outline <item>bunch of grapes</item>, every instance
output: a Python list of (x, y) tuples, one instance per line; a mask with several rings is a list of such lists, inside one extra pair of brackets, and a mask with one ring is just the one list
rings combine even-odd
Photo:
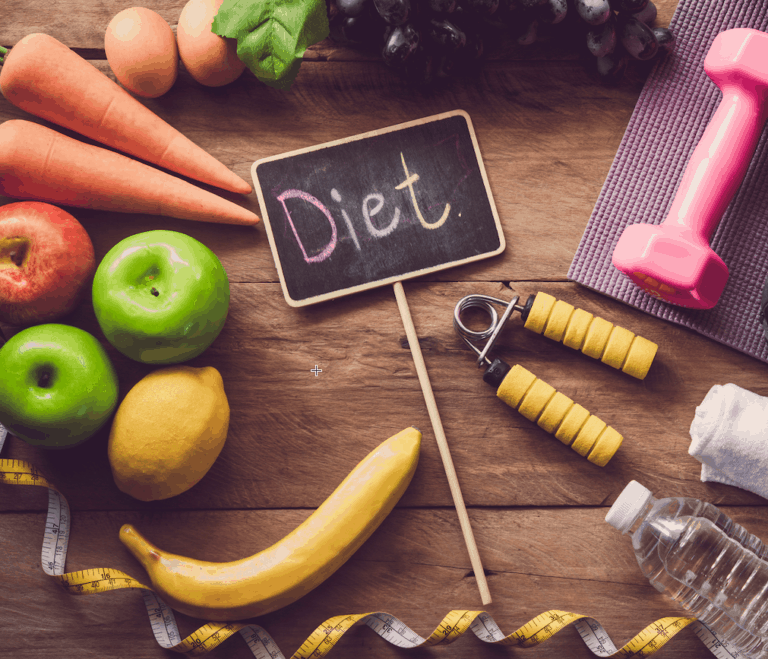
[(535, 43), (540, 35), (553, 34), (557, 25), (579, 40), (585, 50), (593, 55), (598, 74), (605, 83), (615, 84), (622, 78), (629, 60), (647, 61), (675, 48), (674, 36), (668, 29), (652, 27), (657, 12), (652, 0), (328, 0), (332, 38), (338, 42), (352, 44), (379, 54), (387, 65), (399, 71), (411, 82), (418, 85), (476, 70), (484, 56), (508, 42), (526, 45)]
[(605, 83), (616, 83), (623, 77), (629, 59), (641, 61), (649, 61), (661, 54), (672, 51), (675, 45), (675, 37), (669, 29), (652, 26), (657, 14), (657, 9), (651, 0), (574, 0), (574, 9), (588, 27), (585, 40), (588, 51), (596, 57), (598, 73)]

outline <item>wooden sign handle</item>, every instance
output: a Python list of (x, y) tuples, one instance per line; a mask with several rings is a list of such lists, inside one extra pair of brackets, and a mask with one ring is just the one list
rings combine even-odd
[(406, 333), (436, 439), (465, 541), (468, 550), (471, 563), (479, 588), (483, 605), (488, 605), (492, 601), (461, 491), (430, 382), (416, 332), (410, 312), (402, 283), (398, 281), (393, 284), (395, 295)]

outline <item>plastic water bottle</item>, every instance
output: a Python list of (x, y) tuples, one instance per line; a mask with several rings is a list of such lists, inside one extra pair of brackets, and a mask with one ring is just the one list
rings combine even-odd
[(743, 657), (768, 659), (768, 548), (756, 537), (734, 522), (714, 505), (691, 498), (676, 497), (656, 499), (649, 490), (636, 481), (630, 481), (606, 515), (606, 521), (624, 534), (629, 532), (637, 560), (644, 574), (656, 589), (674, 599)]

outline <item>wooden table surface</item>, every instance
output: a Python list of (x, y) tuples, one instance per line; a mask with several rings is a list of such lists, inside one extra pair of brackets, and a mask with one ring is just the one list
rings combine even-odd
[[(226, 88), (201, 87), (182, 69), (173, 89), (146, 105), (248, 181), (254, 160), (450, 110), (465, 109), (472, 118), (507, 243), (503, 255), (404, 283), (493, 601), (483, 608), (393, 292), (390, 286), (297, 310), (284, 301), (264, 227), (223, 226), (144, 215), (72, 210), (91, 235), (98, 259), (124, 237), (154, 229), (181, 230), (208, 245), (222, 261), (231, 282), (231, 308), (225, 328), (210, 349), (189, 364), (215, 366), (222, 374), (232, 413), (227, 445), (209, 473), (190, 491), (163, 502), (141, 503), (118, 491), (107, 461), (107, 429), (74, 450), (47, 453), (10, 437), (2, 457), (29, 460), (50, 477), (69, 500), (73, 516), (67, 571), (104, 567), (120, 569), (145, 582), (146, 573), (117, 539), (119, 526), (130, 521), (164, 549), (209, 560), (230, 560), (253, 554), (283, 537), (312, 512), (371, 448), (410, 424), (425, 432), (415, 478), (395, 510), (346, 565), (302, 600), (258, 620), (288, 657), (327, 617), (385, 610), (426, 636), (451, 609), (486, 609), (507, 634), (549, 608), (584, 613), (597, 618), (619, 646), (654, 620), (682, 611), (648, 584), (636, 564), (629, 540), (604, 522), (606, 511), (629, 480), (637, 479), (659, 496), (692, 496), (714, 502), (751, 531), (768, 538), (768, 513), (763, 499), (738, 488), (700, 482), (700, 464), (687, 453), (693, 411), (713, 385), (731, 382), (768, 396), (764, 364), (685, 329), (651, 317), (568, 281), (566, 273), (648, 73), (637, 69), (616, 88), (603, 87), (584, 67), (574, 49), (553, 42), (513, 48), (486, 62), (480, 75), (428, 90), (411, 88), (379, 61), (326, 41), (309, 50), (291, 92), (271, 90), (248, 72)], [(512, 323), (500, 339), (497, 356), (526, 367), (625, 434), (624, 445), (605, 469), (591, 464), (495, 398), (451, 324), (454, 304), (467, 293), (525, 297), (541, 290), (658, 342), (658, 357), (645, 381), (638, 381)], [(73, 598), (39, 568), (47, 498), (42, 488), (2, 486), (0, 493), (0, 654), (15, 658), (174, 657), (155, 643), (140, 595), (134, 590)], [(112, 77), (102, 45), (110, 17), (130, 5), (119, 0), (85, 1), (4, 0), (0, 44), (9, 48), (29, 32), (46, 32), (58, 38)], [(412, 650), (396, 649), (362, 626), (349, 631), (332, 651), (333, 657), (592, 657), (572, 626), (535, 649), (507, 649), (488, 646), (469, 633), (450, 646)], [(105, 342), (88, 299), (65, 321), (94, 333), (107, 348), (119, 374), (121, 396), (153, 368), (125, 358)], [(682, 632), (656, 656), (702, 659), (710, 654), (689, 629)], [(246, 658), (252, 653), (238, 636), (208, 654), (213, 658)], [(185, 0), (147, 0), (174, 28)], [(0, 120), (22, 118), (44, 123), (0, 98)], [(676, 0), (658, 0), (658, 25), (668, 25)], [(203, 621), (177, 615), (182, 634), (193, 632)], [(255, 193), (243, 203), (259, 213)]]

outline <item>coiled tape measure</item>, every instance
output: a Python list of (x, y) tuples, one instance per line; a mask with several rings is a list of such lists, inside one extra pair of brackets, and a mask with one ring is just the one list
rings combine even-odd
[[(509, 635), (504, 634), (490, 615), (483, 611), (453, 610), (448, 613), (428, 638), (421, 637), (396, 617), (383, 612), (336, 616), (323, 622), (302, 644), (290, 659), (319, 659), (327, 655), (348, 629), (364, 623), (385, 640), (398, 647), (409, 649), (451, 643), (470, 630), (483, 642), (500, 645), (530, 647), (542, 643), (567, 626), (574, 625), (587, 647), (598, 657), (644, 657), (653, 654), (685, 627), (691, 626), (704, 644), (719, 659), (735, 659), (739, 655), (729, 650), (727, 643), (720, 640), (701, 622), (691, 617), (668, 617), (656, 620), (618, 650), (600, 623), (588, 616), (564, 611), (552, 610), (542, 613)], [(41, 486), (48, 488), (49, 501), (41, 557), (42, 569), (71, 594), (80, 595), (135, 588), (141, 592), (156, 641), (165, 649), (196, 656), (206, 654), (239, 632), (257, 659), (286, 659), (269, 634), (259, 624), (208, 622), (182, 640), (172, 611), (150, 588), (120, 570), (97, 568), (65, 573), (65, 563), (70, 534), (71, 512), (64, 495), (33, 466), (24, 461), (0, 459), (0, 484)], [(8, 433), (0, 424), (0, 453)]]
[[(640, 380), (645, 378), (658, 349), (656, 344), (608, 321), (543, 292), (530, 296), (524, 305), (519, 304), (519, 295), (508, 301), (484, 295), (469, 295), (459, 301), (454, 310), (454, 328), (478, 356), (477, 365), (487, 367), (483, 377), (484, 381), (496, 387), (499, 398), (594, 464), (604, 467), (622, 444), (623, 438), (617, 431), (520, 365), (511, 367), (500, 359), (490, 360), (488, 356), (507, 321), (515, 311), (520, 313), (526, 328), (583, 353)], [(491, 324), (483, 331), (472, 331), (462, 322), (462, 313), (471, 308), (479, 308), (490, 314)], [(500, 319), (494, 305), (505, 307)], [(487, 340), (481, 351), (473, 342)]]

